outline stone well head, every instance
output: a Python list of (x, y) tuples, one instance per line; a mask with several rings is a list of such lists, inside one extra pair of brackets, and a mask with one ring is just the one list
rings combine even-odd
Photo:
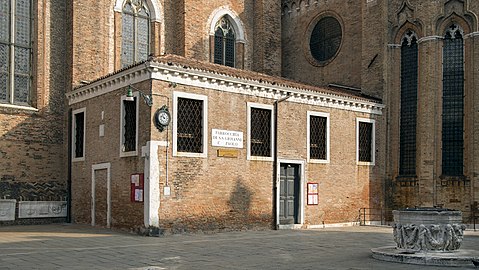
[(409, 208), (401, 210), (397, 210), (393, 211), (394, 221), (394, 239), (397, 245), (397, 249), (404, 250), (408, 252), (423, 252), (427, 251), (448, 252), (456, 250), (460, 248), (463, 238), (463, 231), (465, 227), (462, 223), (462, 212), (455, 210), (441, 208), (423, 207), (421, 208)]

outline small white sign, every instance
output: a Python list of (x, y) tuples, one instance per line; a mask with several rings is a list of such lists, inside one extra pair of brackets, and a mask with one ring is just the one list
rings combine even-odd
[(226, 147), (235, 148), (243, 148), (243, 132), (226, 130), (212, 129), (212, 146)]

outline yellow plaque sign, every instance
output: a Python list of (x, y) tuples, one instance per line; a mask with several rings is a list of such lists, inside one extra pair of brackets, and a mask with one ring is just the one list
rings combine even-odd
[(218, 157), (224, 157), (233, 158), (237, 158), (239, 154), (239, 151), (235, 149), (218, 149), (217, 152)]

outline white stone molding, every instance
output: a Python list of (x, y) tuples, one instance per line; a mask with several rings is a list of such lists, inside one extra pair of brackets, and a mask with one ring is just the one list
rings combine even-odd
[(418, 40), (418, 44), (425, 42), (441, 40), (445, 37), (442, 36), (427, 36), (423, 37)]
[[(330, 161), (330, 114), (328, 113), (313, 111), (308, 111), (307, 114), (307, 162), (312, 163), (329, 163)], [(326, 159), (312, 159), (310, 156), (310, 139), (311, 141), (310, 135), (311, 125), (310, 120), (311, 116), (317, 116), (326, 118)]]
[[(144, 0), (147, 4), (150, 9), (151, 21), (158, 22), (162, 22), (163, 20), (161, 16), (162, 12), (161, 11), (163, 10), (160, 5), (159, 1), (155, 0)], [(121, 13), (123, 9), (123, 6), (126, 0), (116, 0), (115, 4), (114, 9), (115, 12), (119, 12)]]
[(142, 156), (145, 157), (144, 170), (144, 224), (146, 228), (153, 227), (159, 227), (159, 219), (160, 197), (159, 179), (160, 177), (160, 162), (158, 158), (158, 150), (160, 146), (166, 146), (168, 142), (164, 141), (148, 141), (145, 147), (143, 147), (143, 151)]
[(217, 23), (223, 16), (227, 15), (231, 19), (231, 23), (236, 35), (236, 41), (239, 42), (245, 43), (245, 34), (244, 27), (238, 15), (232, 10), (227, 6), (223, 6), (219, 8), (212, 12), (207, 22), (207, 26), (209, 29), (208, 34), (215, 36), (215, 27)]
[[(206, 158), (208, 151), (208, 136), (209, 132), (208, 125), (208, 96), (175, 91), (173, 94), (173, 114), (172, 118), (173, 130), (173, 156), (198, 157)], [(179, 152), (177, 151), (178, 129), (178, 114), (177, 116), (178, 108), (178, 98), (184, 98), (188, 99), (201, 100), (203, 103), (202, 129), (202, 133), (203, 137), (202, 140), (202, 144), (203, 148), (201, 153)]]
[(100, 164), (96, 164), (92, 165), (91, 184), (91, 226), (95, 226), (95, 191), (95, 181), (96, 183), (95, 175), (95, 171), (99, 170), (103, 170), (106, 169), (107, 171), (107, 223), (107, 227), (110, 228), (111, 224), (111, 163), (102, 163)]
[[(357, 165), (367, 165), (374, 166), (375, 164), (375, 151), (376, 153), (375, 144), (376, 140), (375, 139), (375, 128), (376, 130), (375, 124), (375, 120), (371, 119), (363, 118), (356, 118), (356, 159)], [(359, 146), (360, 142), (359, 140), (360, 136), (359, 131), (359, 124), (362, 122), (366, 123), (370, 123), (372, 124), (371, 145), (371, 161), (360, 161), (359, 158)]]
[[(305, 218), (304, 209), (306, 204), (305, 201), (305, 184), (306, 180), (305, 175), (305, 160), (282, 159), (278, 159), (276, 171), (276, 214), (276, 227), (280, 229), (289, 229), (302, 228)], [(299, 203), (300, 207), (299, 212), (299, 224), (287, 225), (279, 225), (280, 205), (280, 169), (282, 163), (291, 164), (296, 164), (300, 165), (300, 176), (299, 199)]]
[[(85, 153), (86, 147), (86, 122), (87, 124), (86, 117), (86, 107), (85, 107), (72, 111), (71, 140), (71, 156), (72, 162), (84, 161), (85, 159), (86, 151)], [(77, 127), (75, 119), (76, 115), (80, 113), (83, 113), (83, 143), (82, 141), (83, 150), (82, 148), (83, 156), (79, 157), (75, 157), (76, 145), (76, 131)]]
[[(275, 143), (274, 138), (275, 123), (274, 122), (275, 117), (274, 106), (272, 105), (256, 103), (248, 102), (247, 105), (247, 160), (273, 161), (275, 148), (274, 147)], [(252, 156), (251, 153), (251, 108), (258, 108), (272, 111), (271, 112), (271, 117), (270, 122), (271, 120), (270, 131), (270, 139), (271, 137), (270, 143), (271, 147), (270, 156), (266, 157), (267, 156)]]
[(124, 150), (125, 136), (124, 138), (125, 131), (124, 126), (125, 128), (125, 113), (124, 102), (127, 98), (126, 95), (122, 95), (121, 97), (120, 112), (120, 130), (119, 137), (120, 135), (119, 143), (120, 141), (119, 149), (119, 153), (120, 157), (124, 157), (137, 156), (138, 154), (139, 127), (139, 109), (140, 95), (138, 91), (134, 91), (136, 92), (133, 92), (133, 96), (135, 99), (135, 101), (131, 101), (129, 102), (134, 102), (136, 103), (135, 122), (136, 126), (135, 141), (135, 150), (126, 152)]
[(346, 96), (339, 93), (322, 92), (308, 89), (307, 85), (295, 87), (281, 84), (274, 84), (267, 82), (254, 79), (242, 78), (195, 68), (185, 68), (181, 65), (169, 64), (151, 61), (143, 63), (129, 69), (121, 71), (87, 85), (78, 88), (66, 94), (69, 105), (75, 104), (116, 90), (123, 87), (150, 79), (160, 80), (188, 86), (194, 86), (226, 92), (251, 96), (256, 96), (273, 99), (277, 99), (291, 95), (287, 102), (292, 102), (364, 113), (380, 115), (385, 106), (383, 104), (362, 98), (353, 96)]

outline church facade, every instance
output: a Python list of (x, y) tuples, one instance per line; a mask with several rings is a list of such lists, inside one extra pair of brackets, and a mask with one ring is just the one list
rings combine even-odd
[(68, 220), (99, 226), (128, 228), (143, 231), (173, 232), (253, 228), (312, 228), (335, 224), (356, 224), (360, 209), (394, 209), (419, 206), (461, 209), (470, 223), (477, 207), (478, 129), (474, 119), (479, 112), (476, 92), (479, 76), (476, 60), (479, 56), (478, 3), (470, 0), (421, 1), (417, 0), (364, 0), (344, 1), (300, 0), (226, 1), (112, 0), (90, 1), (7, 0), (1, 5), (0, 68), (1, 167), (0, 184), (0, 224), (19, 224)]

